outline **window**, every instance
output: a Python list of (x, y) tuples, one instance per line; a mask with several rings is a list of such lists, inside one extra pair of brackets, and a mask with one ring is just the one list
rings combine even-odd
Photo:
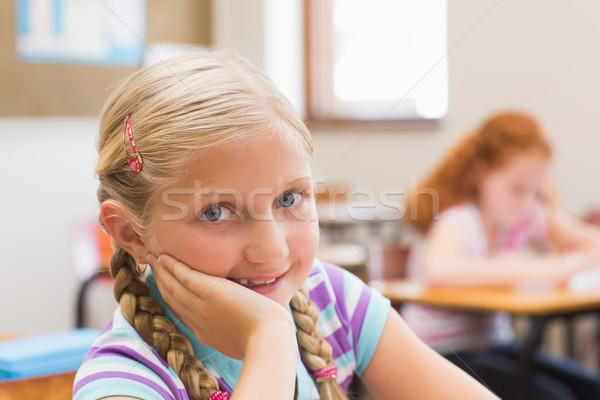
[(439, 119), (446, 114), (448, 101), (448, 89), (446, 47), (446, 0), (306, 0), (305, 18), (306, 22), (306, 52), (307, 118), (312, 121), (361, 120), (367, 121)]

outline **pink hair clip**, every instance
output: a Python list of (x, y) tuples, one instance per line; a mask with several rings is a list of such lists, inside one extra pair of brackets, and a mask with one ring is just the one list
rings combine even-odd
[[(136, 173), (140, 172), (142, 165), (142, 159), (134, 140), (131, 129), (130, 122), (130, 115), (126, 115), (123, 133), (123, 146), (126, 156), (128, 162), (132, 170)], [(135, 158), (131, 158), (127, 150), (126, 145), (126, 136), (127, 136), (135, 154)]]
[(211, 400), (228, 400), (229, 398), (229, 394), (225, 392), (218, 390), (208, 399)]
[(313, 373), (313, 375), (316, 379), (317, 382), (321, 382), (329, 380), (333, 380), (337, 379), (337, 366), (330, 366), (319, 370)]

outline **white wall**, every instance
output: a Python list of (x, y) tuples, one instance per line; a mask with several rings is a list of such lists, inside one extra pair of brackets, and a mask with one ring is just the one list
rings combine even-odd
[[(319, 175), (332, 180), (343, 180), (354, 186), (369, 188), (377, 193), (387, 188), (406, 186), (411, 178), (422, 174), (449, 144), (491, 112), (509, 107), (521, 107), (534, 113), (546, 124), (556, 148), (555, 175), (565, 206), (573, 212), (581, 212), (591, 205), (600, 204), (600, 180), (594, 172), (600, 170), (600, 80), (596, 77), (600, 67), (600, 47), (595, 43), (600, 36), (600, 27), (595, 16), (600, 15), (600, 3), (592, 0), (561, 2), (502, 0), (484, 19), (480, 19), (497, 1), (449, 0), (449, 72), (450, 94), (448, 115), (434, 129), (391, 132), (372, 132), (363, 137), (364, 131), (351, 132), (313, 131), (316, 149), (316, 168)], [(0, 249), (2, 257), (0, 264), (0, 322), (0, 332), (43, 332), (69, 328), (72, 324), (76, 283), (72, 253), (74, 225), (77, 221), (96, 218), (97, 210), (93, 172), (97, 123), (94, 119), (80, 120), (59, 119), (55, 120), (0, 120)], [(246, 50), (255, 56), (261, 54), (263, 42), (244, 41)], [(347, 157), (342, 156), (354, 145)]]
[(95, 142), (98, 128), (96, 119), (0, 119), (0, 258), (0, 332), (29, 333), (48, 332), (71, 328), (74, 323), (74, 309), (77, 280), (75, 276), (74, 247), (77, 225), (82, 221), (94, 221), (97, 213), (96, 189), (97, 185), (92, 173), (96, 159)]

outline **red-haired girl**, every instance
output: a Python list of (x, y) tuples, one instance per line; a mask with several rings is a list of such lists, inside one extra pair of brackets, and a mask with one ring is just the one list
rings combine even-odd
[[(540, 125), (527, 114), (508, 112), (493, 116), (451, 150), (411, 195), (407, 204), (408, 221), (424, 235), (413, 246), (408, 266), (409, 274), (432, 285), (475, 286), (498, 285), (556, 285), (566, 282), (570, 276), (582, 269), (600, 265), (600, 231), (569, 216), (557, 209), (548, 190), (547, 172), (552, 152), (551, 147)], [(414, 306), (404, 311), (403, 317), (421, 339), (459, 365), (479, 377), (503, 398), (510, 398), (513, 392), (516, 357), (514, 351), (509, 350), (513, 337), (509, 316), (505, 314), (474, 314), (424, 306)], [(588, 379), (577, 369), (539, 360), (539, 368), (545, 372), (536, 378), (539, 398), (598, 398), (600, 394), (600, 381)]]

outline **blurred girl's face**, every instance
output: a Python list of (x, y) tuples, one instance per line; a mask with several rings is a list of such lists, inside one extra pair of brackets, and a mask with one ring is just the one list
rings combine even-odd
[(502, 166), (483, 174), (479, 188), (479, 205), (485, 219), (492, 222), (501, 227), (510, 227), (531, 214), (539, 201), (548, 168), (548, 159), (539, 153), (532, 151), (513, 156)]

